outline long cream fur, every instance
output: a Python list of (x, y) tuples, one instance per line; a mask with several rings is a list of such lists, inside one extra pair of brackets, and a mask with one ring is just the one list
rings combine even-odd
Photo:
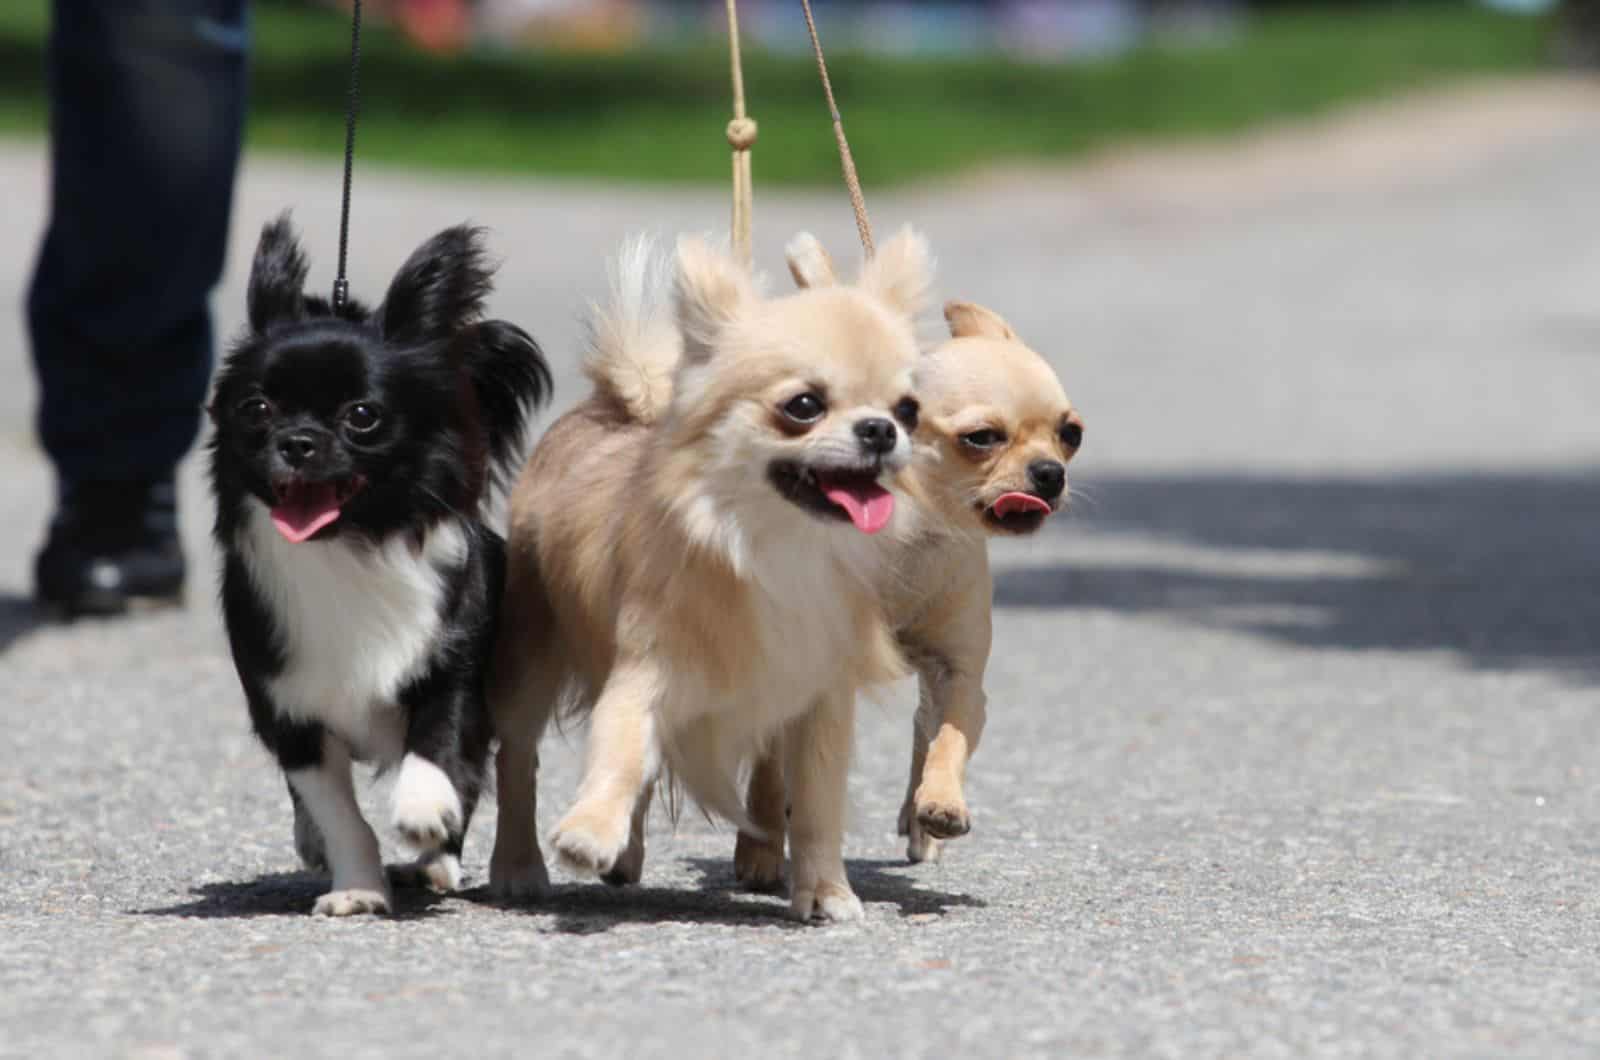
[[(680, 241), (673, 265), (670, 303), (642, 247), (624, 253), (610, 304), (595, 323), (587, 368), (597, 392), (547, 431), (512, 495), (507, 594), (491, 695), (502, 742), (500, 820), (490, 882), (502, 895), (536, 893), (547, 881), (533, 826), (538, 739), (565, 691), (591, 720), (586, 770), (575, 802), (551, 840), (567, 865), (618, 880), (638, 879), (647, 791), (663, 764), (705, 807), (737, 821), (743, 818), (738, 771), (782, 734), (794, 804), (794, 915), (849, 919), (862, 914), (842, 868), (844, 798), (854, 694), (903, 671), (874, 589), (890, 549), (845, 522), (819, 516), (789, 500), (776, 484), (778, 465), (835, 470), (868, 460), (856, 424), (903, 409), (918, 356), (913, 325), (916, 293), (928, 288), (926, 245), (910, 233), (886, 245), (884, 261), (864, 271), (861, 283), (768, 298), (731, 257), (693, 238)], [(824, 393), (827, 412), (816, 422), (798, 426), (781, 411), (798, 393)], [(877, 472), (896, 491), (912, 445), (901, 429)]]

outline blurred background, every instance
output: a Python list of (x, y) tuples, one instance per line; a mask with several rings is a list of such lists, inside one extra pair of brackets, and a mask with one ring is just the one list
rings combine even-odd
[[(815, 7), (863, 170), (877, 183), (933, 177), (1004, 159), (1059, 159), (1121, 142), (1211, 136), (1475, 76), (1532, 72), (1554, 61), (1595, 55), (1593, 1), (1396, 2), (1307, 5), (1271, 0), (819, 0)], [(716, 149), (729, 106), (723, 5), (717, 0), (383, 0), (376, 2), (365, 60), (362, 159), (410, 166), (667, 181), (721, 180), (727, 166)], [(260, 0), (256, 5), (249, 146), (325, 156), (338, 154), (347, 38), (339, 5), (311, 0)], [(818, 183), (836, 178), (832, 140), (818, 133), (823, 111), (797, 2), (743, 0), (751, 108), (763, 131), (757, 163), (763, 183)], [(0, 133), (40, 135), (47, 119), (41, 68), (48, 25), (48, 0), (7, 0), (0, 11)]]

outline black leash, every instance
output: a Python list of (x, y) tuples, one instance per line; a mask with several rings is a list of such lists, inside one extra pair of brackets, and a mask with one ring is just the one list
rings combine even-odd
[(346, 276), (354, 146), (359, 107), (359, 84), (361, 0), (352, 0), (351, 52), (346, 113), (346, 135), (337, 273), (332, 294), (332, 305), (335, 311), (343, 308), (348, 300), (348, 282)]

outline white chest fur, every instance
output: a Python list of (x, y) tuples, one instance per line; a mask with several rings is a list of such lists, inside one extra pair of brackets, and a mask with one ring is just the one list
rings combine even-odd
[(282, 640), (286, 665), (268, 686), (279, 711), (294, 720), (321, 722), (364, 755), (388, 761), (398, 757), (401, 722), (396, 709), (396, 694), (423, 670), (439, 632), (440, 610), (450, 571), (462, 565), (469, 549), (464, 529), (450, 521), (433, 529), (419, 547), (409, 535), (399, 534), (377, 545), (336, 538), (292, 544), (275, 531), (266, 507), (254, 503), (240, 543), (243, 559)]

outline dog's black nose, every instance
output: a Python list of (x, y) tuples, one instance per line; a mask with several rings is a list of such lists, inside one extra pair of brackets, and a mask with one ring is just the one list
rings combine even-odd
[(867, 451), (880, 454), (889, 452), (895, 447), (897, 440), (897, 430), (895, 425), (890, 419), (873, 417), (857, 421), (854, 426), (854, 431)]
[(317, 454), (318, 448), (317, 440), (311, 435), (304, 433), (295, 433), (277, 439), (277, 450), (285, 462), (292, 468), (300, 468)]
[(1053, 460), (1038, 460), (1028, 464), (1028, 473), (1030, 481), (1039, 496), (1046, 500), (1053, 500), (1061, 494), (1065, 486), (1066, 478), (1066, 470), (1062, 464)]

